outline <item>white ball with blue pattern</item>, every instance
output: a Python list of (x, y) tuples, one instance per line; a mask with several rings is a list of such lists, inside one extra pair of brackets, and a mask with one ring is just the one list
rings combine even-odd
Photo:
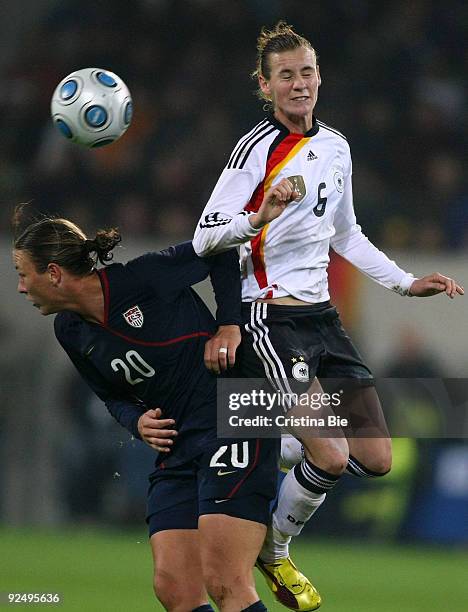
[(133, 111), (132, 99), (129, 91), (123, 80), (111, 71), (97, 68), (85, 68), (71, 73), (60, 82), (54, 92), (51, 103), (51, 113), (54, 123), (62, 135), (70, 141), (89, 148), (102, 147), (115, 141), (123, 135), (131, 123)]

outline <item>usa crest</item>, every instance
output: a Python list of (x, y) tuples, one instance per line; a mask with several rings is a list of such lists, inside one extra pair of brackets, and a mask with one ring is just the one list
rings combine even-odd
[(140, 309), (138, 305), (135, 305), (122, 314), (127, 323), (133, 327), (137, 328), (141, 328), (143, 326), (144, 318), (143, 314)]

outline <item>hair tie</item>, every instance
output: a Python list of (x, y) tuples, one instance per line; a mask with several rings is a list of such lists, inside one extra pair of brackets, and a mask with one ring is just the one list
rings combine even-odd
[(84, 247), (87, 253), (89, 253), (93, 251), (96, 251), (96, 244), (94, 240), (86, 239), (85, 239), (84, 243)]

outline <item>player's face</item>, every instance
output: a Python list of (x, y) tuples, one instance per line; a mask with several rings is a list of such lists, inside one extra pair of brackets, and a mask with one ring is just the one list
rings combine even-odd
[(318, 96), (318, 89), (321, 83), (320, 75), (315, 54), (312, 50), (304, 47), (300, 47), (293, 50), (270, 54), (268, 58), (271, 72), (268, 81), (260, 75), (259, 82), (262, 92), (272, 100), (275, 116), (289, 127), (294, 127), (306, 131), (312, 127), (312, 115)]
[(50, 272), (38, 273), (34, 264), (30, 257), (26, 252), (19, 250), (13, 250), (13, 260), (19, 276), (18, 287), (18, 291), (26, 296), (27, 300), (31, 302), (44, 315), (55, 313), (60, 310), (57, 300), (57, 289), (53, 282)]

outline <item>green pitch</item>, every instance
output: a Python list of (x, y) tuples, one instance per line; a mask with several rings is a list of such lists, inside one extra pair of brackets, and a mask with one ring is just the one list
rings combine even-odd
[[(28, 605), (0, 606), (4, 609), (102, 612), (141, 612), (151, 610), (162, 610), (153, 597), (151, 586), (152, 562), (145, 531), (122, 533), (95, 531), (80, 527), (79, 531), (51, 532), (0, 530), (0, 591), (37, 592), (59, 592), (64, 599), (60, 606)], [(325, 612), (413, 612), (438, 611), (463, 612), (468, 609), (467, 552), (426, 548), (408, 548), (322, 541), (316, 542), (303, 539), (294, 546), (294, 558), (301, 569), (313, 579), (323, 595), (324, 603), (321, 609)], [(261, 596), (270, 611), (287, 610), (275, 602), (265, 587), (261, 576), (257, 574), (257, 583)]]

